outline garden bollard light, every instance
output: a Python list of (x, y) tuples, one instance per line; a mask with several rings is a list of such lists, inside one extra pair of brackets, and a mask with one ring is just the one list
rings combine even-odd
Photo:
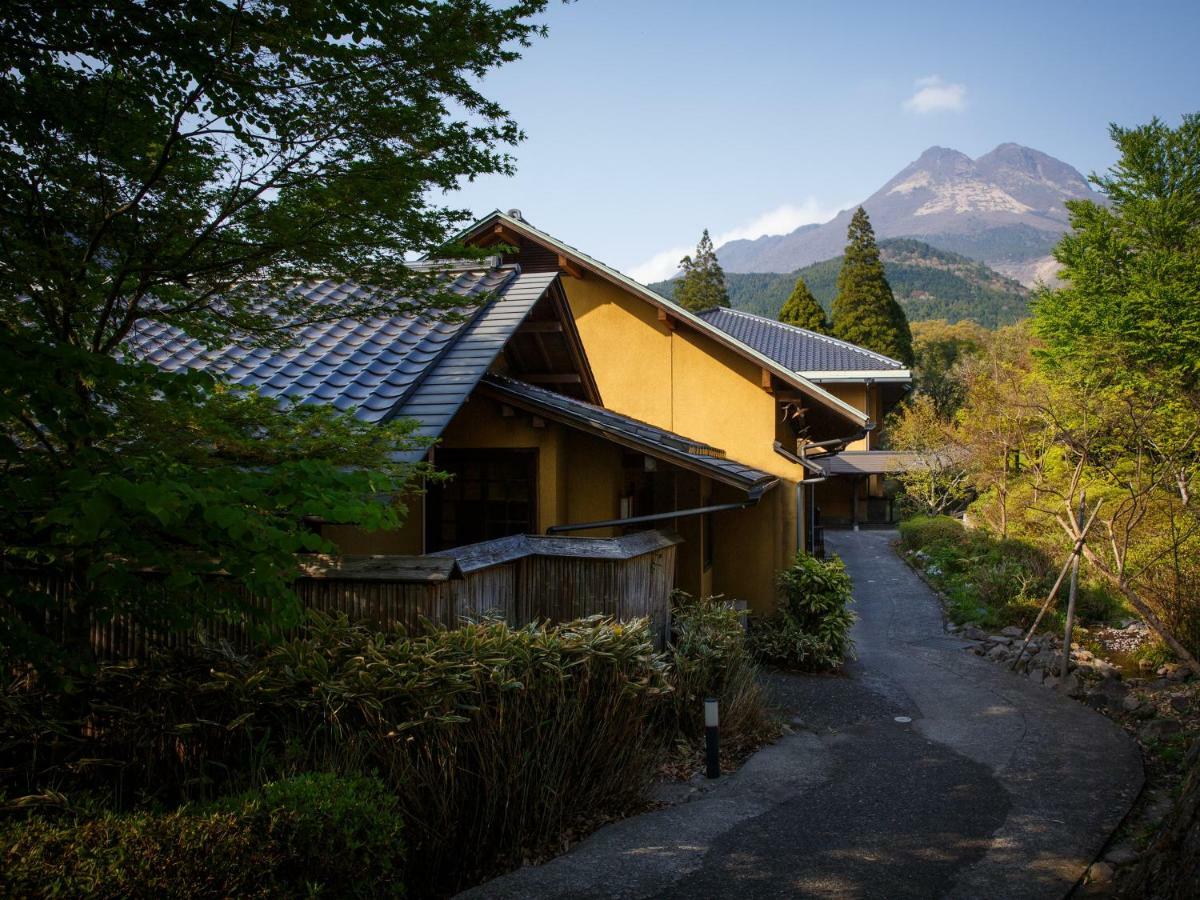
[(718, 701), (714, 698), (708, 698), (704, 701), (705, 715), (706, 759), (706, 776), (711, 779), (719, 778), (720, 774), (719, 749), (719, 722)]

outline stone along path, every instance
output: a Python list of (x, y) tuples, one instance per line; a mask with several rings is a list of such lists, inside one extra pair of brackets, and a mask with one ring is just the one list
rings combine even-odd
[(709, 898), (713, 897), (958, 898), (1051, 898), (1065, 895), (1094, 858), (1141, 790), (1142, 770), (1139, 750), (1115, 725), (1082, 705), (961, 650), (965, 644), (945, 634), (937, 599), (891, 550), (894, 531), (830, 532), (826, 544), (844, 558), (855, 583), (857, 657), (841, 676), (772, 676), (775, 702), (793, 721), (797, 731), (760, 752), (701, 799), (608, 825), (559, 859), (509, 874), (468, 892), (470, 897)]

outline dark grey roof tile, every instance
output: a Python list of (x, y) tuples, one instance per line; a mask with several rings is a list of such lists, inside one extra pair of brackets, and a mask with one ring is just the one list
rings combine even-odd
[[(463, 297), (477, 297), (492, 291), (496, 296), (484, 307), (468, 307), (454, 320), (402, 316), (373, 316), (360, 321), (346, 318), (309, 324), (300, 329), (292, 346), (282, 350), (234, 344), (211, 350), (172, 326), (153, 321), (141, 322), (126, 342), (127, 351), (169, 370), (187, 367), (201, 368), (224, 375), (236, 384), (261, 390), (267, 396), (296, 399), (303, 403), (330, 403), (340, 410), (352, 410), (359, 420), (378, 423), (398, 415), (417, 418), (421, 435), (437, 437), (514, 332), (556, 278), (556, 273), (521, 273), (515, 267), (469, 268), (449, 273), (451, 291)], [(374, 292), (369, 287), (326, 281), (301, 285), (293, 289), (311, 304), (335, 304), (350, 297), (365, 298)], [(403, 457), (419, 458), (416, 451)]]
[(726, 483), (733, 483), (751, 493), (760, 493), (774, 485), (778, 479), (774, 475), (726, 458), (722, 450), (604, 408), (505, 376), (488, 374), (482, 382), (517, 403), (541, 410), (548, 418), (577, 424), (594, 431), (615, 433), (637, 442), (651, 455), (707, 471), (710, 476)]
[(715, 308), (697, 314), (705, 321), (787, 369), (799, 373), (862, 371), (898, 371), (906, 369), (903, 363), (853, 344), (761, 316), (726, 308)]

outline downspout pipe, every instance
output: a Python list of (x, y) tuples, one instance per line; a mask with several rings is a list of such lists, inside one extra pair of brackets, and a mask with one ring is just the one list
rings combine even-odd
[(546, 531), (548, 535), (599, 528), (616, 527), (668, 520), (724, 511), (744, 509), (757, 505), (759, 497), (744, 501), (679, 510), (669, 512), (632, 517), (549, 526)]

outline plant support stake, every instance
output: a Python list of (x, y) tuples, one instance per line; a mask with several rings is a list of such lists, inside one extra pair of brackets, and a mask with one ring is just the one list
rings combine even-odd
[(1103, 501), (1097, 502), (1090, 517), (1083, 527), (1069, 555), (1027, 635), (1010, 667), (1015, 671), (1047, 610), (1054, 599), (1061, 585), (1070, 570), (1074, 558), (1081, 552), (1085, 542), (1087, 534), (1095, 520)]
[[(1073, 554), (1069, 585), (1068, 606), (1066, 618), (1061, 669), (1060, 675), (1065, 678), (1070, 669), (1070, 660), (1072, 645), (1072, 634), (1075, 616), (1078, 584), (1078, 577), (1080, 562), (1080, 553)], [(1076, 517), (1077, 527), (1083, 528), (1086, 509), (1086, 490), (1081, 495), (1078, 512)]]
[(705, 734), (706, 748), (706, 777), (714, 780), (720, 776), (719, 747), (719, 717), (718, 702), (716, 698), (707, 698), (704, 702)]

